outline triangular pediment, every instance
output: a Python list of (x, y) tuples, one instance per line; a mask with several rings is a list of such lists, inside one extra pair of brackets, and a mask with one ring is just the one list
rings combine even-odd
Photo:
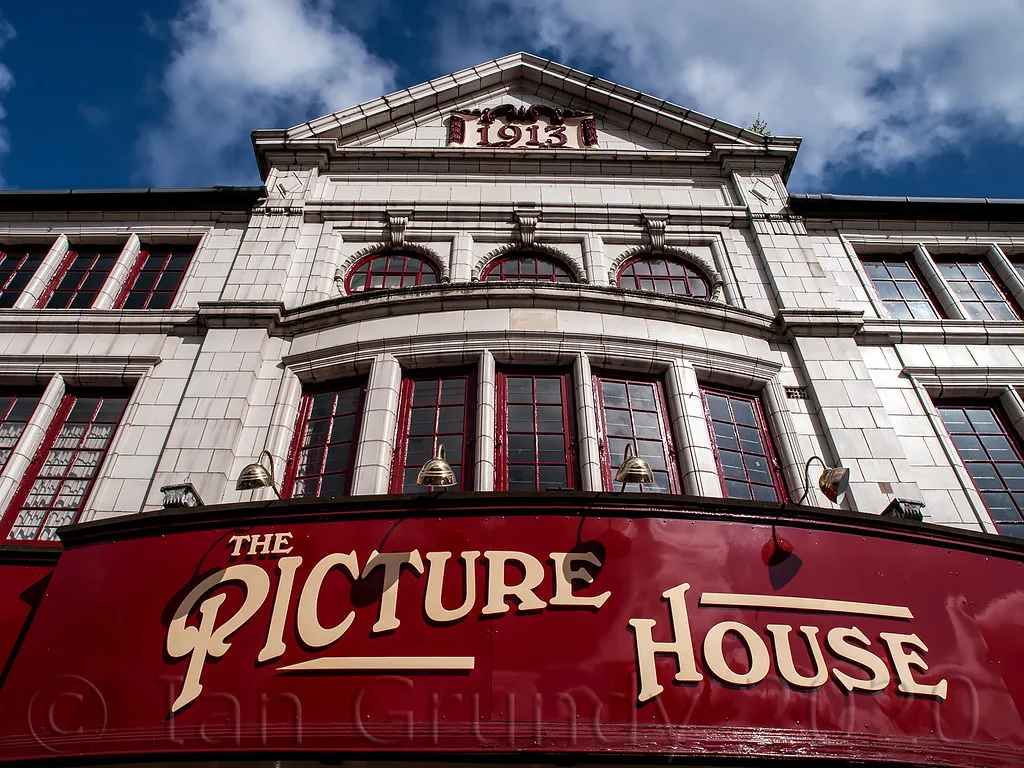
[(266, 167), (264, 152), (330, 143), (332, 154), (363, 150), (470, 150), (479, 147), (518, 147), (578, 149), (587, 153), (663, 153), (729, 151), (795, 154), (800, 139), (766, 136), (530, 54), (518, 53), (491, 61), (280, 131), (254, 131), (253, 140), (262, 167)]

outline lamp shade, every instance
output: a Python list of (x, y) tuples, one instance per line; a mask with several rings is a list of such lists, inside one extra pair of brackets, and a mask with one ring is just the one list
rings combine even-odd
[(636, 455), (632, 444), (628, 443), (625, 448), (623, 460), (615, 475), (615, 482), (624, 483), (635, 483), (642, 484), (655, 482), (653, 473), (648, 463)]
[(444, 445), (439, 443), (434, 457), (424, 463), (417, 476), (416, 483), (422, 486), (451, 486), (456, 485), (458, 481), (453, 469), (447, 461)]
[[(264, 488), (271, 488), (277, 496), (281, 497), (276, 488), (273, 467), (273, 456), (265, 449), (260, 455), (257, 462), (246, 465), (240, 472), (236, 482), (236, 490), (256, 490)], [(264, 454), (268, 458), (269, 468), (262, 463)]]
[(825, 467), (819, 478), (818, 484), (821, 491), (832, 503), (836, 502), (847, 490), (849, 486), (850, 476), (850, 472), (848, 468), (842, 467)]

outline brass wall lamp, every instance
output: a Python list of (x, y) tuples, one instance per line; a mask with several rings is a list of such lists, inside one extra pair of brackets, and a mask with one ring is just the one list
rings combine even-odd
[(805, 465), (805, 489), (803, 494), (795, 504), (802, 504), (811, 491), (810, 477), (809, 473), (812, 462), (817, 461), (822, 464), (823, 470), (818, 480), (818, 486), (821, 491), (831, 502), (835, 503), (848, 490), (850, 479), (850, 469), (840, 466), (833, 467), (824, 463), (823, 459), (817, 456), (812, 456)]
[[(236, 490), (255, 490), (269, 487), (274, 492), (278, 499), (282, 499), (276, 488), (273, 458), (269, 451), (262, 450), (257, 462), (248, 464), (241, 470), (236, 483)], [(266, 455), (269, 467), (263, 465), (262, 460)]]
[(416, 479), (417, 486), (440, 486), (444, 487), (457, 485), (458, 481), (453, 469), (446, 459), (446, 452), (443, 444), (438, 443), (434, 457), (426, 461), (421, 468)]
[(615, 482), (621, 483), (620, 493), (624, 491), (627, 483), (637, 483), (642, 493), (644, 483), (654, 483), (654, 477), (650, 465), (636, 454), (632, 443), (628, 443), (625, 448), (623, 460), (615, 475)]

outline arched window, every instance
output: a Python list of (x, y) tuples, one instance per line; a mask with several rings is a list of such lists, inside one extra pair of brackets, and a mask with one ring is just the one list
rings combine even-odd
[(575, 282), (575, 278), (566, 267), (554, 259), (543, 254), (534, 252), (517, 252), (495, 259), (483, 271), (481, 279), (485, 281), (518, 281), (522, 280), (560, 282)]
[(697, 268), (680, 259), (662, 257), (641, 256), (627, 260), (619, 271), (618, 286), (622, 288), (655, 292), (701, 299), (709, 299), (711, 295), (709, 281)]
[(408, 251), (393, 251), (386, 253), (370, 255), (357, 262), (350, 271), (346, 280), (346, 293), (353, 293), (436, 284), (438, 280), (437, 270), (429, 260), (419, 254)]

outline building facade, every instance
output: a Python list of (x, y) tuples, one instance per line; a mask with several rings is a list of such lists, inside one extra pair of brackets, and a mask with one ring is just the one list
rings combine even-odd
[[(1024, 553), (1024, 351), (1024, 202), (790, 195), (785, 187), (800, 140), (761, 135), (527, 54), (515, 54), (285, 130), (253, 132), (261, 188), (0, 194), (0, 558), (6, 578), (0, 699), (14, 714), (0, 732), (2, 759), (175, 760), (319, 760), (431, 753), (492, 762), (516, 753), (624, 754), (634, 761), (800, 759), (954, 765), (1019, 765), (1024, 756), (1024, 671), (1013, 653)], [(811, 458), (849, 469), (849, 490), (832, 502), (809, 474)], [(445, 490), (417, 485), (419, 470), (443, 446), (457, 484)], [(650, 466), (651, 481), (626, 488), (615, 478), (629, 448)], [(274, 486), (240, 490), (236, 479), (261, 460)], [(359, 655), (325, 658), (340, 643)], [(326, 687), (347, 706), (328, 709)]]

